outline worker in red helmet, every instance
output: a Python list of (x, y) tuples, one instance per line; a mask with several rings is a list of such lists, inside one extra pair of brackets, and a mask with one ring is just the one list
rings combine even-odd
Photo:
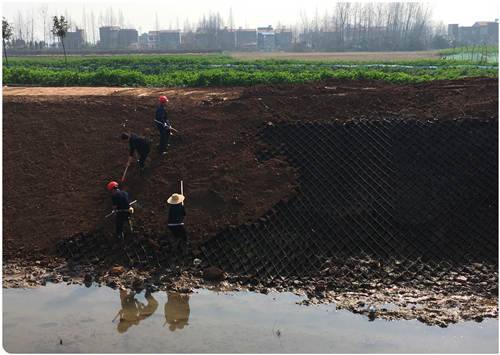
[(166, 106), (169, 100), (166, 96), (159, 96), (159, 104), (156, 111), (155, 120), (155, 124), (159, 131), (160, 135), (160, 141), (158, 149), (161, 155), (165, 155), (167, 150), (168, 142), (171, 132), (170, 128), (171, 126), (168, 120), (167, 115)]
[(119, 185), (116, 181), (112, 181), (107, 184), (107, 189), (111, 194), (113, 209), (115, 215), (116, 227), (116, 234), (119, 239), (124, 239), (124, 230), (123, 226), (125, 222), (129, 223), (130, 214), (133, 213), (133, 208), (129, 204), (129, 197), (127, 192), (119, 189)]

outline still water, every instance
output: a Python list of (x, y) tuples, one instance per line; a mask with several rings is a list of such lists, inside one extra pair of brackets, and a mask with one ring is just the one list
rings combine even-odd
[(136, 295), (104, 287), (69, 286), (57, 284), (30, 290), (12, 289), (3, 289), (3, 348), (9, 352), (101, 352), (142, 353), (153, 352), (188, 353), (219, 352), (226, 353), (321, 352), (325, 353), (338, 352), (393, 352), (397, 353), (410, 352), (498, 352), (498, 319), (487, 319), (481, 323), (469, 322), (452, 325), (447, 328), (431, 327), (416, 321), (392, 321), (376, 320), (370, 323), (366, 317), (335, 309), (335, 305), (301, 306), (294, 304), (302, 298), (288, 293), (262, 295), (248, 292), (224, 293), (202, 290), (190, 295), (161, 292), (150, 294), (141, 293)]

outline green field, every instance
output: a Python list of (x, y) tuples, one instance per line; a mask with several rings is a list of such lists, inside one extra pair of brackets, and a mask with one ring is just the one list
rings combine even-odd
[(482, 64), (498, 64), (498, 58), (499, 48), (496, 46), (469, 46), (467, 47), (461, 47), (446, 49), (439, 52), (439, 53), (444, 59), (466, 61), (471, 61)]
[(333, 78), (356, 80), (361, 79), (383, 80), (399, 83), (411, 83), (441, 79), (456, 79), (466, 77), (498, 77), (498, 63), (487, 66), (481, 65), (472, 60), (432, 59), (423, 59), (407, 61), (366, 62), (346, 61), (321, 61), (278, 59), (248, 60), (234, 59), (227, 55), (211, 54), (207, 55), (164, 55), (70, 56), (66, 65), (63, 57), (17, 57), (9, 58), (9, 66), (3, 65), (3, 84), (24, 84), (46, 86), (140, 86), (159, 87), (244, 86), (260, 84), (298, 83)]

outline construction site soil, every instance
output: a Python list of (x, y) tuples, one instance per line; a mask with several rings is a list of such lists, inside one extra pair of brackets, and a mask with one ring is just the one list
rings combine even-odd
[[(4, 287), (38, 285), (48, 281), (97, 282), (117, 287), (164, 289), (175, 288), (189, 292), (191, 287), (210, 286), (231, 290), (245, 288), (266, 293), (273, 289), (307, 294), (307, 304), (332, 301), (353, 311), (374, 316), (372, 305), (397, 304), (399, 310), (380, 308), (377, 317), (416, 319), (438, 325), (497, 316), (498, 214), (498, 79), (475, 78), (401, 86), (377, 81), (329, 81), (289, 86), (257, 86), (249, 88), (157, 89), (130, 88), (3, 88), (3, 233)], [(133, 218), (134, 230), (122, 243), (113, 239), (113, 219), (104, 217), (112, 208), (105, 184), (121, 177), (127, 158), (127, 145), (118, 138), (125, 129), (148, 136), (156, 147), (159, 138), (152, 121), (158, 94), (168, 95), (170, 120), (179, 132), (172, 135), (168, 155), (161, 157), (153, 149), (143, 176), (132, 166), (122, 187), (138, 200)], [(173, 259), (166, 225), (168, 195), (179, 190), (179, 180), (183, 181), (192, 254), (183, 260)]]

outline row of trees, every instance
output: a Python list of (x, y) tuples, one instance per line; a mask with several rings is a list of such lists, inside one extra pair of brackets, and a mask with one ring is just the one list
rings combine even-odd
[[(372, 3), (335, 2), (332, 8), (326, 9), (321, 16), (317, 10), (312, 18), (304, 13), (300, 14), (296, 24), (285, 26), (279, 23), (275, 27), (292, 29), (295, 49), (314, 50), (417, 50), (435, 47), (447, 47), (446, 31), (443, 25), (436, 26), (432, 21), (430, 8), (426, 4), (414, 2)], [(219, 31), (225, 27), (234, 28), (234, 20), (231, 8), (226, 22), (218, 12), (205, 15), (197, 21), (193, 23), (186, 19), (183, 25), (183, 31), (187, 33), (196, 31), (208, 34), (207, 38), (216, 38)], [(25, 41), (20, 43), (34, 43), (34, 19), (24, 21), (20, 12), (14, 23), (15, 32), (14, 37), (18, 40)], [(112, 8), (108, 8), (104, 13), (98, 13), (97, 26), (107, 26), (114, 25), (134, 27), (125, 23), (125, 19), (120, 9), (117, 15)], [(77, 26), (84, 30), (87, 36), (87, 42), (96, 44), (96, 17), (92, 11), (89, 15), (84, 8), (82, 18), (83, 26)], [(38, 43), (47, 44), (47, 7), (42, 6), (40, 12), (43, 23), (43, 40)], [(64, 17), (70, 28), (77, 25), (66, 16)], [(156, 14), (155, 29), (161, 28)], [(175, 22), (175, 28), (179, 30), (179, 18)], [(172, 29), (172, 21), (168, 26)], [(57, 37), (50, 31), (51, 36)]]
[[(69, 26), (68, 22), (63, 15), (59, 17), (55, 16), (52, 19), (52, 24), (51, 33), (57, 37), (60, 41), (62, 45), (65, 59), (66, 64), (67, 63), (66, 50), (65, 51), (64, 38), (68, 32)], [(2, 34), (4, 53), (5, 61), (8, 66), (8, 58), (6, 50), (6, 42), (10, 41), (14, 33), (14, 29), (12, 25), (4, 18), (2, 20)]]
[(416, 50), (429, 48), (434, 36), (441, 35), (441, 27), (436, 27), (432, 22), (431, 9), (424, 3), (411, 2), (379, 3), (361, 3), (339, 2), (331, 9), (331, 14), (327, 11), (321, 16), (316, 12), (312, 19), (302, 13), (300, 23), (295, 29), (302, 38), (302, 42), (306, 42), (311, 48), (332, 49), (395, 50)]

